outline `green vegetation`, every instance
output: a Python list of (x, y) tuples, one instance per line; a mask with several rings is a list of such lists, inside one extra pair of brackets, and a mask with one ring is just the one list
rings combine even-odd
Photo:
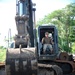
[(6, 48), (5, 48), (2, 46), (0, 46), (0, 62), (5, 62), (6, 54)]
[(59, 47), (63, 50), (68, 52), (75, 53), (75, 46), (74, 48), (75, 44), (75, 3), (72, 3), (66, 6), (66, 7), (59, 10), (56, 10), (51, 13), (47, 15), (41, 20), (37, 22), (37, 28), (39, 25), (46, 24), (50, 24), (50, 23), (55, 25), (56, 26), (58, 30), (58, 34), (59, 38), (58, 37), (59, 43)]
[(75, 43), (73, 43), (72, 48), (73, 53), (75, 54)]

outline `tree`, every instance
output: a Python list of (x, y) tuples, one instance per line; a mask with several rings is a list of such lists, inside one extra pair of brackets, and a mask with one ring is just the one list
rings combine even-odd
[(73, 29), (72, 28), (74, 25), (75, 27), (75, 12), (74, 14), (75, 10), (75, 3), (73, 3), (66, 6), (66, 7), (60, 10), (56, 10), (51, 13), (47, 15), (40, 21), (38, 21), (37, 26), (41, 25), (42, 24), (47, 24), (51, 23), (55, 24), (58, 30), (59, 42), (59, 46), (63, 49), (68, 52), (69, 52), (73, 51), (71, 50), (71, 46), (72, 42), (74, 42), (75, 35), (74, 37), (75, 34)]

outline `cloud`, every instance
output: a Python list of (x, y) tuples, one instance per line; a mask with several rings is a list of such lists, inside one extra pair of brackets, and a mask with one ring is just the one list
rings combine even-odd
[(4, 37), (7, 36), (8, 38), (8, 32), (9, 28), (11, 28), (12, 34), (13, 36), (15, 32), (16, 34), (16, 28), (15, 21), (16, 7), (16, 2), (9, 2), (7, 3), (0, 3), (0, 34), (1, 32), (0, 39), (0, 44), (4, 45), (2, 44), (4, 43), (3, 40), (4, 42)]
[(39, 0), (41, 1), (37, 0), (32, 0), (34, 4), (35, 2), (36, 4), (36, 18), (37, 22), (40, 18), (42, 18), (46, 15), (50, 13), (55, 10), (63, 8), (68, 4), (72, 2), (72, 0), (64, 0), (66, 1), (62, 0)]
[(9, 28), (14, 29), (15, 23), (15, 16), (16, 10), (15, 3), (0, 3), (0, 11), (1, 9), (0, 14), (0, 21), (1, 19), (0, 24), (0, 31), (2, 34), (3, 32), (5, 36), (6, 35), (6, 31), (7, 33)]

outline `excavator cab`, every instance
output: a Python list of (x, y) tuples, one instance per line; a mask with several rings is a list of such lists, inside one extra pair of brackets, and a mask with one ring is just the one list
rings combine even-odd
[[(38, 29), (38, 54), (39, 60), (54, 60), (56, 57), (58, 53), (58, 41), (57, 37), (58, 39), (57, 31), (56, 27), (52, 25), (48, 25), (44, 26), (39, 26)], [(44, 55), (43, 50), (44, 44), (42, 44), (42, 38), (45, 37), (45, 32), (48, 32), (49, 34), (48, 38), (49, 37), (52, 39), (53, 43), (54, 44), (51, 44), (53, 50), (51, 54), (51, 51), (49, 47), (46, 47), (46, 51)]]

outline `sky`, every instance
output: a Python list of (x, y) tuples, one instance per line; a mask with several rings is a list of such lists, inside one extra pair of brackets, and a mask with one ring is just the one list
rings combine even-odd
[[(3, 42), (6, 35), (6, 38), (8, 38), (8, 30), (11, 29), (11, 34), (13, 37), (16, 33), (17, 34), (15, 21), (16, 7), (16, 0), (0, 0), (0, 45), (4, 45), (4, 42)], [(68, 4), (69, 4), (75, 1), (75, 0), (32, 0), (33, 3), (36, 3), (36, 22), (41, 19), (46, 15), (50, 13), (55, 10), (63, 8)]]

